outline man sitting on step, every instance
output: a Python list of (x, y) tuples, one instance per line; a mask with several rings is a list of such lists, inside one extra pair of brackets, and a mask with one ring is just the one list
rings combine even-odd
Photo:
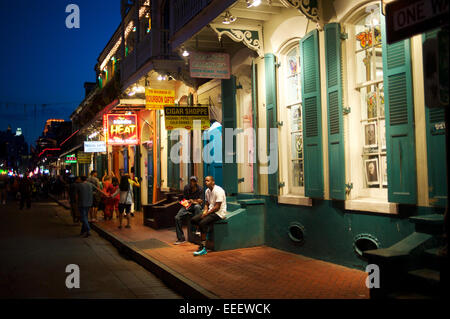
[(189, 184), (184, 187), (184, 199), (185, 205), (180, 209), (175, 217), (176, 232), (177, 236), (177, 241), (173, 244), (177, 245), (185, 242), (185, 237), (182, 228), (182, 223), (184, 218), (189, 215), (194, 216), (201, 214), (204, 201), (204, 192), (202, 187), (198, 183), (198, 178), (195, 176), (190, 176)]
[(215, 185), (215, 181), (212, 176), (208, 176), (205, 178), (205, 182), (207, 189), (205, 193), (205, 207), (203, 213), (193, 217), (190, 222), (194, 225), (196, 225), (200, 228), (201, 234), (201, 244), (196, 252), (194, 252), (194, 256), (204, 255), (207, 253), (206, 248), (206, 235), (208, 231), (210, 225), (219, 220), (226, 218), (226, 195), (224, 189), (217, 185)]

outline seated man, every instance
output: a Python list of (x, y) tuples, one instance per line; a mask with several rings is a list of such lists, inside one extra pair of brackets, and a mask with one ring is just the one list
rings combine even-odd
[(196, 176), (190, 176), (189, 184), (184, 187), (184, 198), (190, 206), (186, 210), (185, 206), (181, 208), (175, 217), (177, 240), (175, 243), (176, 245), (185, 242), (185, 237), (182, 228), (182, 223), (184, 218), (189, 215), (191, 216), (195, 216), (201, 213), (204, 200), (204, 195), (203, 188), (198, 184), (198, 180)]
[(215, 184), (215, 179), (211, 176), (207, 176), (205, 179), (205, 183), (208, 188), (205, 193), (205, 201), (206, 199), (205, 207), (203, 213), (193, 217), (191, 220), (191, 223), (199, 226), (201, 233), (201, 244), (196, 252), (194, 252), (194, 256), (204, 255), (207, 253), (206, 248), (206, 234), (210, 225), (219, 220), (226, 218), (226, 198), (225, 191), (219, 186)]

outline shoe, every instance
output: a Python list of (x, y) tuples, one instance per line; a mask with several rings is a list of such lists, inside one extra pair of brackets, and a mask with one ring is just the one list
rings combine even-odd
[(197, 256), (206, 255), (207, 253), (206, 247), (204, 247), (199, 251), (197, 251), (192, 254), (195, 256)]
[(186, 240), (178, 240), (173, 244), (176, 245), (182, 244), (186, 242)]
[(86, 238), (87, 238), (91, 235), (88, 233), (85, 234), (81, 237)]
[(200, 231), (196, 231), (195, 234), (196, 235), (200, 236), (201, 234), (201, 232)]
[(131, 226), (130, 225), (126, 225), (125, 228), (131, 228)]
[(131, 217), (134, 217), (134, 212), (132, 212), (131, 215)]
[(118, 226), (119, 229), (122, 229), (122, 226)]

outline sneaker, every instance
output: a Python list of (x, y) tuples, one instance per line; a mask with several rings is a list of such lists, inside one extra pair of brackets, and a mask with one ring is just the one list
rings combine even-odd
[(134, 212), (129, 213), (131, 214), (131, 217), (134, 217)]
[(206, 255), (207, 253), (206, 247), (204, 247), (199, 251), (197, 251), (192, 254), (195, 256), (197, 256)]
[(186, 240), (178, 240), (173, 244), (176, 245), (182, 244), (186, 242)]
[(195, 234), (196, 235), (201, 236), (201, 232), (200, 231), (196, 231)]

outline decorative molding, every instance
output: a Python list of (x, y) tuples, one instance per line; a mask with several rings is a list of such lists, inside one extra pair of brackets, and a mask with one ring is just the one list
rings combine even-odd
[(235, 25), (227, 27), (227, 26), (219, 24), (210, 24), (211, 27), (218, 35), (219, 42), (224, 34), (226, 35), (236, 42), (241, 42), (245, 44), (249, 48), (257, 52), (260, 57), (264, 57), (263, 43), (262, 28), (253, 26), (241, 26)]
[(297, 9), (309, 19), (320, 24), (321, 20), (320, 14), (320, 10), (319, 6), (320, 4), (320, 0), (280, 0), (281, 3), (287, 7), (292, 7)]

